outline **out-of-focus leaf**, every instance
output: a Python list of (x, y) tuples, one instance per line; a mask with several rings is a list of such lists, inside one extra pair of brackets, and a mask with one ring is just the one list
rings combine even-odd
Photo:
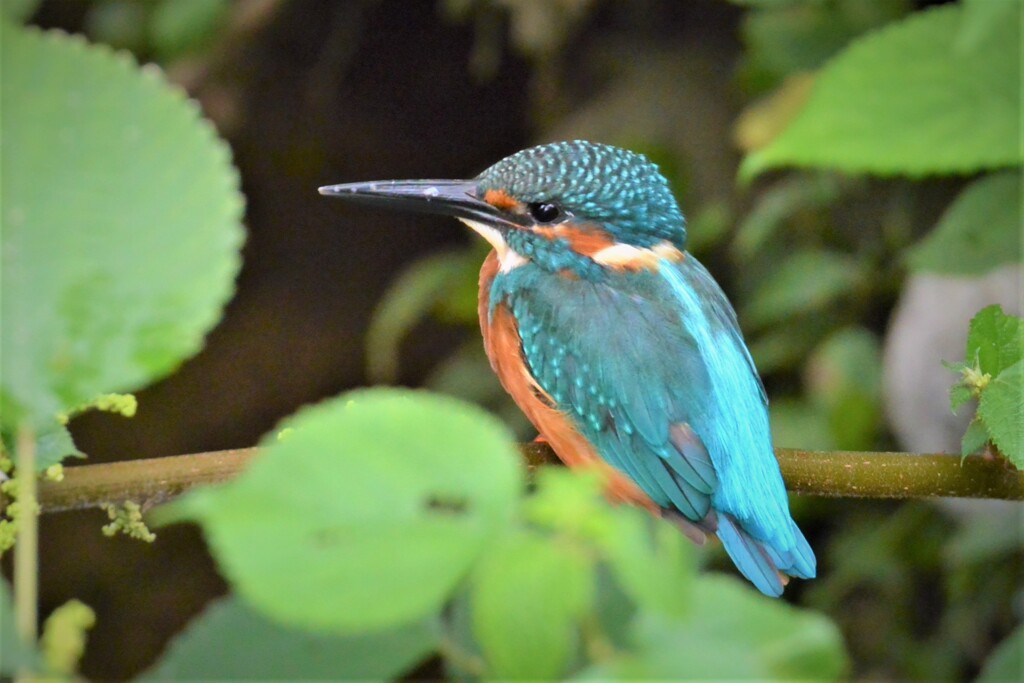
[(88, 632), (96, 625), (96, 614), (92, 608), (76, 599), (71, 599), (54, 609), (45, 620), (39, 640), (39, 648), (47, 668), (54, 674), (60, 677), (72, 677), (77, 672), (88, 641)]
[(474, 633), (487, 661), (489, 676), (501, 679), (555, 679), (565, 672), (576, 641), (577, 621), (591, 608), (594, 592), (593, 560), (579, 547), (528, 531), (511, 534), (491, 549), (474, 572), (471, 599)]
[(992, 379), (987, 387), (983, 390), (979, 400), (978, 415), (984, 422), (995, 445), (1018, 469), (1024, 469), (1024, 361), (1019, 361)]
[[(833, 331), (838, 323), (832, 316), (827, 315), (803, 316), (798, 324), (784, 321), (759, 331), (748, 337), (748, 346), (757, 368), (762, 377), (777, 371), (796, 369), (802, 366), (814, 348)], [(743, 327), (746, 321), (741, 317), (740, 322)]]
[(988, 430), (984, 422), (980, 417), (976, 416), (969, 424), (961, 440), (961, 455), (965, 457), (979, 451), (990, 439)]
[(811, 450), (834, 450), (836, 446), (831, 427), (828, 411), (821, 406), (811, 404), (802, 400), (790, 398), (780, 398), (772, 401), (769, 406), (773, 443), (778, 446)]
[(850, 450), (868, 449), (872, 446), (880, 426), (881, 416), (881, 354), (879, 340), (867, 328), (851, 327), (836, 332), (817, 348), (806, 366), (805, 381), (809, 397), (828, 411), (831, 430), (838, 448)]
[(441, 361), (424, 383), (432, 390), (451, 395), (477, 403), (488, 403), (500, 395), (506, 395), (491, 367), (479, 339), (472, 339)]
[(616, 648), (624, 649), (629, 647), (629, 629), (638, 608), (632, 599), (604, 564), (599, 564), (595, 576), (595, 617), (597, 626)]
[(593, 472), (574, 472), (558, 467), (543, 467), (536, 473), (537, 490), (528, 500), (525, 510), (527, 518), (535, 524), (572, 537), (585, 538), (600, 550), (618, 584), (636, 605), (653, 612), (675, 616), (686, 612), (691, 589), (691, 578), (695, 571), (695, 560), (691, 544), (675, 526), (667, 522), (652, 524), (649, 515), (640, 509), (621, 507), (611, 508), (603, 495), (603, 481)]
[(83, 21), (85, 34), (93, 41), (104, 43), (118, 49), (124, 49), (137, 53), (143, 52), (146, 47), (146, 35), (149, 6), (136, 0), (103, 0), (90, 5)]
[(916, 271), (935, 272), (954, 275), (980, 275), (1004, 264), (1021, 261), (1022, 175), (1017, 170), (987, 175), (976, 181), (961, 193), (947, 210), (933, 231), (909, 252), (908, 264)]
[(0, 4), (0, 18), (7, 19), (18, 23), (23, 22), (30, 18), (38, 8), (41, 0), (3, 0)]
[(692, 604), (687, 619), (673, 619), (647, 614), (641, 615), (634, 624), (634, 650), (584, 672), (582, 679), (615, 678), (619, 680), (769, 680), (778, 681), (809, 680), (826, 681), (839, 679), (849, 666), (840, 633), (834, 624), (824, 616), (765, 598), (733, 578), (706, 576), (699, 579), (694, 587)]
[(5, 66), (0, 91), (3, 103), (2, 244), (3, 260), (0, 317), (0, 398), (3, 424), (10, 428), (26, 417), (39, 426), (103, 393), (136, 389), (166, 374), (201, 347), (205, 332), (218, 320), (239, 266), (243, 202), (229, 150), (184, 94), (170, 87), (156, 69), (141, 70), (128, 56), (62, 33), (24, 29), (0, 22), (0, 58)]
[(360, 632), (383, 629), (434, 615), (489, 541), (503, 533), (512, 516), (523, 481), (522, 462), (509, 432), (481, 408), (443, 396), (404, 390), (378, 389), (353, 392), (298, 413), (282, 425), (292, 429), (287, 439), (264, 438), (260, 455), (241, 476), (227, 484), (190, 493), (164, 510), (163, 518), (199, 520), (223, 572), (246, 601), (276, 621), (321, 631)]
[(694, 253), (699, 253), (716, 245), (726, 236), (731, 225), (733, 218), (729, 205), (723, 201), (712, 201), (702, 207), (698, 214), (687, 224), (687, 249)]
[(696, 563), (692, 545), (680, 530), (667, 521), (655, 522), (651, 530), (651, 520), (646, 519), (643, 511), (635, 509), (623, 509), (615, 517), (615, 524), (601, 543), (606, 555), (611, 572), (623, 590), (642, 611), (676, 618), (685, 615), (689, 611), (694, 585)]
[(952, 566), (964, 567), (971, 564), (983, 564), (997, 561), (1001, 557), (1005, 557), (1024, 547), (1024, 537), (1020, 533), (1024, 510), (1015, 510), (1014, 513), (996, 521), (986, 516), (957, 516), (958, 529), (942, 549), (944, 562)]
[(438, 253), (418, 260), (400, 275), (387, 291), (377, 307), (367, 333), (367, 370), (371, 381), (379, 383), (393, 382), (397, 379), (400, 344), (406, 334), (461, 282), (467, 279), (475, 283), (472, 272), (480, 267), (474, 250)]
[(794, 214), (828, 206), (842, 195), (842, 184), (834, 174), (816, 173), (796, 176), (782, 180), (766, 190), (740, 226), (731, 246), (733, 256), (739, 263), (745, 263), (755, 258), (764, 245), (777, 233)]
[(269, 620), (233, 596), (212, 604), (172, 641), (166, 653), (141, 680), (145, 681), (168, 680), (344, 680), (381, 681), (396, 679), (437, 647), (440, 628), (435, 617), (378, 632), (349, 635), (325, 635), (287, 627)]
[(904, 0), (865, 3), (861, 0), (837, 0), (829, 2), (768, 1), (743, 3), (754, 8), (744, 15), (741, 31), (747, 49), (741, 75), (748, 88), (758, 90), (776, 85), (783, 77), (797, 72), (815, 70), (857, 35), (898, 18), (907, 12), (909, 3)]
[(999, 305), (991, 305), (979, 311), (970, 323), (965, 355), (966, 363), (971, 366), (976, 360), (981, 371), (995, 377), (1012, 365), (1024, 358), (1024, 319), (1005, 314)]
[(958, 53), (970, 52), (975, 49), (987, 38), (998, 29), (999, 23), (1019, 21), (1022, 7), (1020, 0), (962, 0), (963, 10), (963, 18), (962, 25), (956, 38), (955, 46)]
[[(35, 446), (35, 462), (36, 470), (40, 472), (60, 462), (67, 457), (76, 457), (83, 458), (87, 456), (77, 448), (70, 433), (66, 427), (55, 419), (41, 425), (36, 433)], [(0, 429), (0, 437), (4, 444), (9, 444), (9, 453), (14, 463), (18, 462), (17, 442), (16, 433), (12, 430)]]
[(1022, 673), (1024, 673), (1024, 627), (1019, 627), (1003, 640), (996, 649), (989, 657), (975, 683), (1001, 683), (1021, 680)]
[(445, 670), (450, 680), (456, 683), (463, 683), (478, 678), (482, 667), (476, 665), (483, 662), (483, 655), (473, 633), (472, 612), (470, 598), (471, 586), (466, 581), (446, 607), (443, 620), (444, 638), (452, 646), (456, 647), (463, 657), (444, 657)]
[(220, 26), (224, 23), (231, 6), (230, 0), (205, 0), (186, 2), (178, 0), (159, 0), (154, 7), (148, 26), (150, 43), (161, 60), (169, 60), (203, 48), (210, 44)]
[(862, 269), (857, 260), (844, 254), (828, 251), (806, 249), (790, 255), (771, 272), (752, 294), (743, 309), (741, 317), (745, 325), (755, 328), (764, 326), (797, 315), (811, 312), (829, 305), (855, 288), (862, 276)]
[(37, 651), (22, 641), (18, 633), (11, 595), (6, 581), (0, 577), (0, 656), (0, 675), (13, 677), (18, 676), (25, 672), (40, 672), (42, 667), (42, 661)]
[(54, 422), (51, 428), (41, 431), (37, 436), (36, 466), (38, 470), (42, 471), (68, 457), (74, 457), (85, 458), (85, 454), (77, 448), (69, 431), (64, 425)]
[(611, 511), (602, 497), (604, 484), (597, 472), (584, 470), (573, 471), (554, 466), (544, 466), (535, 472), (536, 488), (527, 501), (524, 511), (526, 518), (533, 524), (561, 533), (592, 539), (602, 539), (613, 527)]
[(1020, 39), (1020, 21), (1000, 22), (972, 52), (955, 54), (955, 45), (964, 14), (961, 5), (946, 5), (921, 11), (859, 39), (821, 70), (813, 92), (801, 115), (768, 146), (746, 157), (740, 170), (746, 180), (768, 169), (781, 166), (832, 168), (854, 173), (899, 174), (915, 177), (940, 173), (966, 173), (1021, 164), (1020, 99), (1009, 84), (1020, 84), (1020, 62), (1016, 57)]
[(791, 123), (803, 108), (814, 84), (813, 73), (801, 72), (788, 76), (779, 87), (766, 97), (755, 102), (742, 111), (736, 122), (733, 136), (737, 147), (746, 154), (766, 146)]

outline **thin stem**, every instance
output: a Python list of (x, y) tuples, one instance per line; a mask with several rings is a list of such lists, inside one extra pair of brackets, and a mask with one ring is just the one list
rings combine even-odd
[[(957, 455), (886, 452), (822, 452), (777, 448), (776, 453), (787, 488), (795, 494), (829, 497), (882, 498), (962, 497), (1024, 500), (1024, 474), (1001, 460), (971, 456), (962, 462)], [(196, 486), (227, 481), (237, 475), (256, 454), (256, 448), (243, 449), (72, 467), (66, 468), (63, 482), (41, 482), (39, 493), (43, 511), (48, 512), (99, 507), (103, 504), (123, 505), (128, 500), (138, 502), (143, 509), (178, 496)], [(520, 446), (530, 468), (558, 461), (547, 444), (531, 443)]]
[(35, 505), (37, 498), (35, 458), (35, 430), (23, 423), (17, 431), (17, 462), (18, 498), (20, 509), (17, 522), (17, 540), (14, 550), (14, 595), (17, 630), (24, 643), (32, 644), (36, 643), (38, 624), (38, 515)]

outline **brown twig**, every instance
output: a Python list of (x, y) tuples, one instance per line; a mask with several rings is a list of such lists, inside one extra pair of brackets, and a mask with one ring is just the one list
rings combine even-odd
[[(822, 452), (777, 448), (776, 453), (788, 490), (796, 494), (828, 497), (889, 498), (954, 497), (1024, 500), (1024, 474), (1000, 460), (970, 457), (961, 464), (959, 455), (923, 454), (888, 452)], [(41, 481), (38, 493), (43, 512), (94, 508), (104, 504), (120, 505), (131, 499), (146, 508), (173, 498), (194, 487), (224, 482), (236, 476), (256, 454), (256, 448), (249, 448), (160, 458), (68, 467), (62, 482)], [(529, 467), (558, 462), (548, 445), (532, 443), (520, 446)]]

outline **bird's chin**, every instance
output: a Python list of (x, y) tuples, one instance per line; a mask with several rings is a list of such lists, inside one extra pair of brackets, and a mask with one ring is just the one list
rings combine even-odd
[(501, 271), (506, 272), (526, 263), (527, 259), (510, 247), (501, 231), (494, 227), (471, 219), (459, 218), (465, 224), (485, 239), (494, 249), (497, 254)]

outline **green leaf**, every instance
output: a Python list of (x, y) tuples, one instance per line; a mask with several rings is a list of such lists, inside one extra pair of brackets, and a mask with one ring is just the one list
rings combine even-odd
[(751, 295), (740, 318), (745, 326), (760, 327), (800, 314), (814, 311), (832, 303), (855, 288), (861, 276), (861, 267), (855, 259), (844, 254), (828, 251), (806, 249), (792, 254), (776, 267)]
[(147, 17), (150, 7), (135, 0), (103, 0), (90, 4), (83, 19), (83, 30), (92, 41), (104, 43), (118, 49), (124, 49), (140, 54), (147, 50), (146, 32), (147, 28)]
[(13, 677), (18, 676), (26, 672), (40, 672), (42, 668), (42, 660), (38, 653), (35, 649), (23, 642), (19, 635), (9, 587), (6, 581), (0, 578), (0, 656), (0, 675)]
[(961, 442), (961, 453), (962, 457), (966, 457), (979, 451), (990, 439), (988, 430), (984, 422), (980, 417), (976, 416), (970, 423), (963, 436)]
[(822, 615), (792, 607), (784, 602), (767, 599), (733, 578), (706, 576), (699, 579), (694, 587), (691, 609), (687, 619), (669, 619), (648, 614), (641, 615), (633, 626), (635, 649), (587, 672), (583, 677), (594, 679), (613, 677), (623, 680), (639, 679), (688, 680), (813, 680), (817, 681), (836, 680), (847, 670), (848, 664), (839, 631), (831, 621)]
[(474, 572), (471, 599), (473, 631), (486, 659), (489, 677), (500, 679), (551, 679), (560, 677), (566, 669), (576, 641), (576, 622), (590, 609), (594, 593), (594, 562), (581, 548), (558, 537), (523, 531), (508, 536), (491, 550)]
[(781, 166), (831, 168), (857, 173), (919, 176), (941, 173), (969, 173), (1021, 164), (1020, 105), (1016, 84), (1021, 83), (1019, 59), (1020, 21), (1003, 21), (972, 52), (955, 54), (955, 46), (963, 18), (963, 7), (953, 4), (921, 11), (857, 40), (821, 70), (814, 89), (802, 113), (772, 143), (745, 158), (740, 175), (748, 179), (770, 168)]
[(820, 340), (834, 329), (835, 323), (824, 316), (804, 317), (799, 324), (780, 324), (766, 328), (754, 335), (748, 336), (748, 347), (758, 370), (762, 376), (767, 376), (777, 371), (795, 369), (802, 366), (810, 353)]
[(989, 657), (975, 683), (1003, 683), (1013, 681), (1019, 681), (1024, 670), (1024, 626), (1019, 626), (1000, 643)]
[(1022, 174), (1016, 170), (988, 175), (976, 181), (961, 193), (945, 213), (936, 228), (909, 252), (908, 263), (913, 270), (954, 275), (981, 275), (1001, 265), (1021, 261), (1021, 192)]
[(971, 388), (963, 383), (957, 383), (950, 388), (950, 405), (951, 411), (955, 413), (959, 408), (973, 398), (973, 392)]
[(1018, 469), (1024, 469), (1024, 361), (1019, 361), (995, 376), (982, 392), (979, 400), (978, 415), (984, 422), (987, 427), (993, 443)]
[(702, 253), (709, 250), (723, 240), (727, 235), (734, 221), (734, 217), (730, 205), (722, 200), (711, 200), (700, 207), (699, 213), (687, 222), (687, 249), (692, 253)]
[(1024, 319), (1005, 314), (999, 305), (991, 305), (978, 312), (970, 323), (965, 355), (968, 366), (977, 362), (981, 373), (985, 373), (995, 377), (1007, 368), (1024, 358)]
[(739, 227), (731, 246), (733, 257), (742, 264), (755, 258), (762, 248), (794, 215), (811, 209), (827, 207), (842, 195), (843, 186), (838, 177), (833, 174), (820, 173), (795, 176), (781, 180), (765, 191)]
[(0, 4), (0, 17), (16, 22), (23, 22), (29, 19), (36, 11), (40, 4), (41, 0), (3, 0)]
[(184, 517), (200, 521), (222, 571), (245, 600), (276, 621), (325, 631), (354, 632), (382, 629), (434, 615), (490, 540), (503, 532), (513, 513), (524, 480), (521, 459), (508, 430), (480, 408), (443, 396), (406, 390), (376, 389), (353, 392), (301, 412), (283, 423), (290, 436), (279, 441), (272, 436), (263, 439), (261, 454), (238, 479), (222, 486), (195, 492), (172, 504), (162, 517)]
[(65, 34), (12, 27), (0, 21), (0, 57), (5, 65), (0, 94), (4, 104), (0, 132), (3, 141), (2, 208), (2, 308), (0, 312), (0, 411), (7, 427), (27, 418), (39, 426), (105, 392), (134, 390), (164, 375), (200, 348), (205, 333), (219, 318), (238, 269), (243, 201), (228, 149), (184, 93), (170, 87), (157, 69), (141, 69), (127, 56)]
[(955, 45), (958, 53), (970, 52), (975, 49), (998, 30), (999, 25), (1004, 22), (1019, 21), (1020, 14), (1022, 7), (1021, 0), (962, 0), (964, 18)]
[(156, 3), (148, 26), (150, 40), (154, 50), (162, 60), (170, 60), (187, 53), (199, 50), (211, 43), (219, 27), (224, 24), (230, 9), (230, 0), (204, 0), (200, 2), (181, 2), (177, 0), (161, 0)]
[(54, 422), (50, 428), (40, 432), (37, 436), (36, 468), (40, 471), (44, 470), (68, 457), (75, 457), (84, 458), (85, 454), (77, 448), (69, 431), (64, 425)]
[(639, 608), (650, 613), (674, 617), (686, 614), (690, 606), (696, 573), (696, 555), (690, 542), (674, 525), (666, 521), (652, 522), (641, 509), (616, 509), (615, 524), (600, 544), (604, 551), (612, 574), (622, 589)]
[(774, 85), (783, 77), (797, 72), (815, 69), (844, 46), (850, 39), (867, 30), (897, 18), (905, 14), (909, 3), (905, 0), (887, 0), (883, 2), (865, 2), (861, 0), (836, 0), (828, 2), (793, 2), (789, 0), (769, 0), (761, 2), (744, 2), (757, 10), (744, 14), (741, 30), (746, 49), (743, 69), (744, 81), (756, 85)]
[[(40, 472), (68, 457), (87, 457), (76, 446), (70, 433), (64, 425), (54, 420), (39, 427), (36, 434), (35, 453), (35, 462), (36, 470)], [(10, 454), (14, 464), (18, 462), (17, 442), (16, 433), (12, 430), (0, 427), (0, 439), (6, 444), (10, 444)]]
[(881, 425), (881, 387), (882, 367), (880, 342), (871, 331), (862, 327), (848, 327), (835, 332), (814, 351), (805, 367), (805, 381), (809, 398), (827, 411), (831, 429), (837, 447), (846, 450), (861, 450), (871, 448)]
[(692, 545), (674, 524), (653, 520), (647, 512), (634, 507), (611, 506), (605, 497), (603, 481), (595, 472), (572, 471), (559, 467), (542, 467), (535, 473), (536, 491), (527, 501), (524, 511), (529, 522), (569, 537), (584, 539), (599, 552), (619, 586), (632, 601), (648, 610), (669, 615), (685, 613), (690, 600), (691, 578), (697, 569)]
[(832, 432), (829, 413), (825, 408), (802, 399), (788, 398), (779, 398), (771, 401), (769, 407), (771, 427), (774, 445), (811, 450), (832, 450), (836, 449), (835, 438)]
[(474, 250), (434, 254), (418, 260), (402, 273), (390, 287), (376, 308), (367, 333), (367, 373), (373, 381), (380, 383), (397, 381), (400, 344), (413, 327), (432, 310), (472, 271), (480, 268)]
[(236, 598), (230, 597), (214, 602), (181, 633), (177, 635), (155, 667), (143, 676), (141, 680), (223, 680), (236, 679), (259, 680), (395, 680), (437, 648), (439, 627), (435, 619), (427, 619), (375, 633), (342, 636), (318, 634), (286, 627), (267, 619)]

